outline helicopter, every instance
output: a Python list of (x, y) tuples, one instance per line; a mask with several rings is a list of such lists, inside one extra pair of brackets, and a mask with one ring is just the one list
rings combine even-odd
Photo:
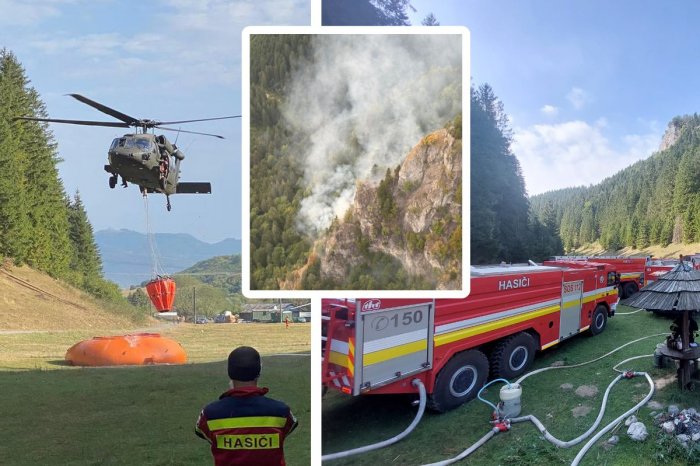
[(79, 94), (67, 94), (77, 100), (119, 120), (118, 122), (25, 117), (16, 117), (15, 120), (24, 120), (94, 126), (136, 128), (135, 134), (126, 134), (113, 140), (108, 151), (108, 164), (104, 165), (105, 171), (109, 173), (108, 186), (114, 190), (120, 176), (122, 187), (128, 187), (128, 182), (137, 185), (144, 196), (148, 193), (163, 193), (166, 197), (166, 209), (171, 210), (170, 196), (174, 194), (211, 194), (211, 182), (180, 182), (180, 166), (185, 157), (184, 153), (164, 136), (155, 134), (155, 129), (208, 136), (225, 139), (220, 135), (169, 128), (161, 126), (176, 124), (237, 118), (241, 115), (211, 118), (175, 121), (160, 121), (148, 119), (138, 119), (120, 112)]

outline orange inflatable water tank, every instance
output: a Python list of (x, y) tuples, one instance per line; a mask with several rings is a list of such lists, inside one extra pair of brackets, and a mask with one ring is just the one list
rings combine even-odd
[(84, 366), (142, 365), (149, 364), (184, 364), (187, 360), (186, 353), (179, 343), (154, 333), (140, 333), (120, 336), (97, 337), (79, 342), (68, 349), (65, 358), (70, 365)]
[(172, 309), (175, 297), (176, 287), (175, 281), (170, 278), (160, 277), (151, 281), (145, 286), (150, 299), (158, 312), (166, 312)]

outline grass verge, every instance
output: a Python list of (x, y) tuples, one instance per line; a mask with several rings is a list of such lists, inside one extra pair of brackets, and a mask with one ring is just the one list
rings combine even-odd
[(181, 342), (192, 362), (181, 366), (157, 366), (102, 368), (77, 368), (65, 366), (62, 362), (66, 349), (78, 340), (92, 336), (81, 332), (54, 332), (0, 335), (0, 410), (3, 414), (3, 433), (0, 437), (0, 462), (4, 465), (50, 464), (83, 465), (212, 465), (208, 444), (194, 435), (194, 424), (202, 407), (219, 396), (227, 387), (225, 358), (233, 347), (250, 343), (263, 353), (263, 369), (260, 385), (270, 387), (270, 397), (285, 401), (299, 419), (299, 427), (288, 439), (285, 445), (287, 462), (290, 466), (310, 464), (310, 359), (308, 354), (275, 355), (309, 350), (309, 325), (296, 324), (287, 329), (282, 325), (269, 324), (247, 325), (196, 325), (174, 326), (160, 333)]

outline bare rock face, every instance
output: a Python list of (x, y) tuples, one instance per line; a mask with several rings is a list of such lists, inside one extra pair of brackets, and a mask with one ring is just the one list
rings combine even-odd
[(667, 128), (662, 138), (661, 143), (659, 147), (659, 151), (665, 150), (671, 147), (678, 139), (680, 132), (680, 126), (674, 125), (672, 121)]
[(660, 152), (669, 148), (677, 142), (680, 136), (683, 129), (687, 124), (691, 122), (691, 117), (687, 116), (678, 116), (673, 118), (669, 123), (660, 145), (659, 150)]
[(351, 268), (358, 264), (372, 252), (381, 252), (398, 260), (408, 274), (422, 277), (431, 282), (439, 289), (458, 289), (461, 284), (461, 178), (461, 139), (455, 139), (445, 128), (426, 135), (408, 154), (400, 166), (388, 172), (381, 182), (361, 181), (357, 183), (355, 198), (351, 209), (331, 227), (323, 240), (321, 270), (322, 275), (343, 282)]
[(414, 232), (426, 231), (439, 215), (438, 209), (447, 209), (453, 215), (460, 215), (461, 204), (454, 204), (454, 193), (461, 183), (461, 177), (455, 177), (455, 173), (461, 173), (461, 157), (454, 157), (454, 146), (456, 141), (444, 128), (425, 137), (421, 143), (412, 149), (402, 164), (398, 179), (398, 187), (409, 194), (406, 200), (403, 224), (404, 228)]

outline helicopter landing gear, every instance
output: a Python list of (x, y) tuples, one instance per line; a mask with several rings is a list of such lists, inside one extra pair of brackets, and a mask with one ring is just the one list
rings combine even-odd
[(127, 188), (128, 186), (126, 179), (123, 176), (122, 178), (122, 182), (121, 184), (123, 188)]
[(166, 207), (167, 211), (171, 211), (172, 206), (171, 205), (168, 194), (167, 196), (166, 194)]
[(117, 175), (112, 175), (114, 176), (109, 177), (109, 187), (112, 189), (114, 189), (117, 183)]

